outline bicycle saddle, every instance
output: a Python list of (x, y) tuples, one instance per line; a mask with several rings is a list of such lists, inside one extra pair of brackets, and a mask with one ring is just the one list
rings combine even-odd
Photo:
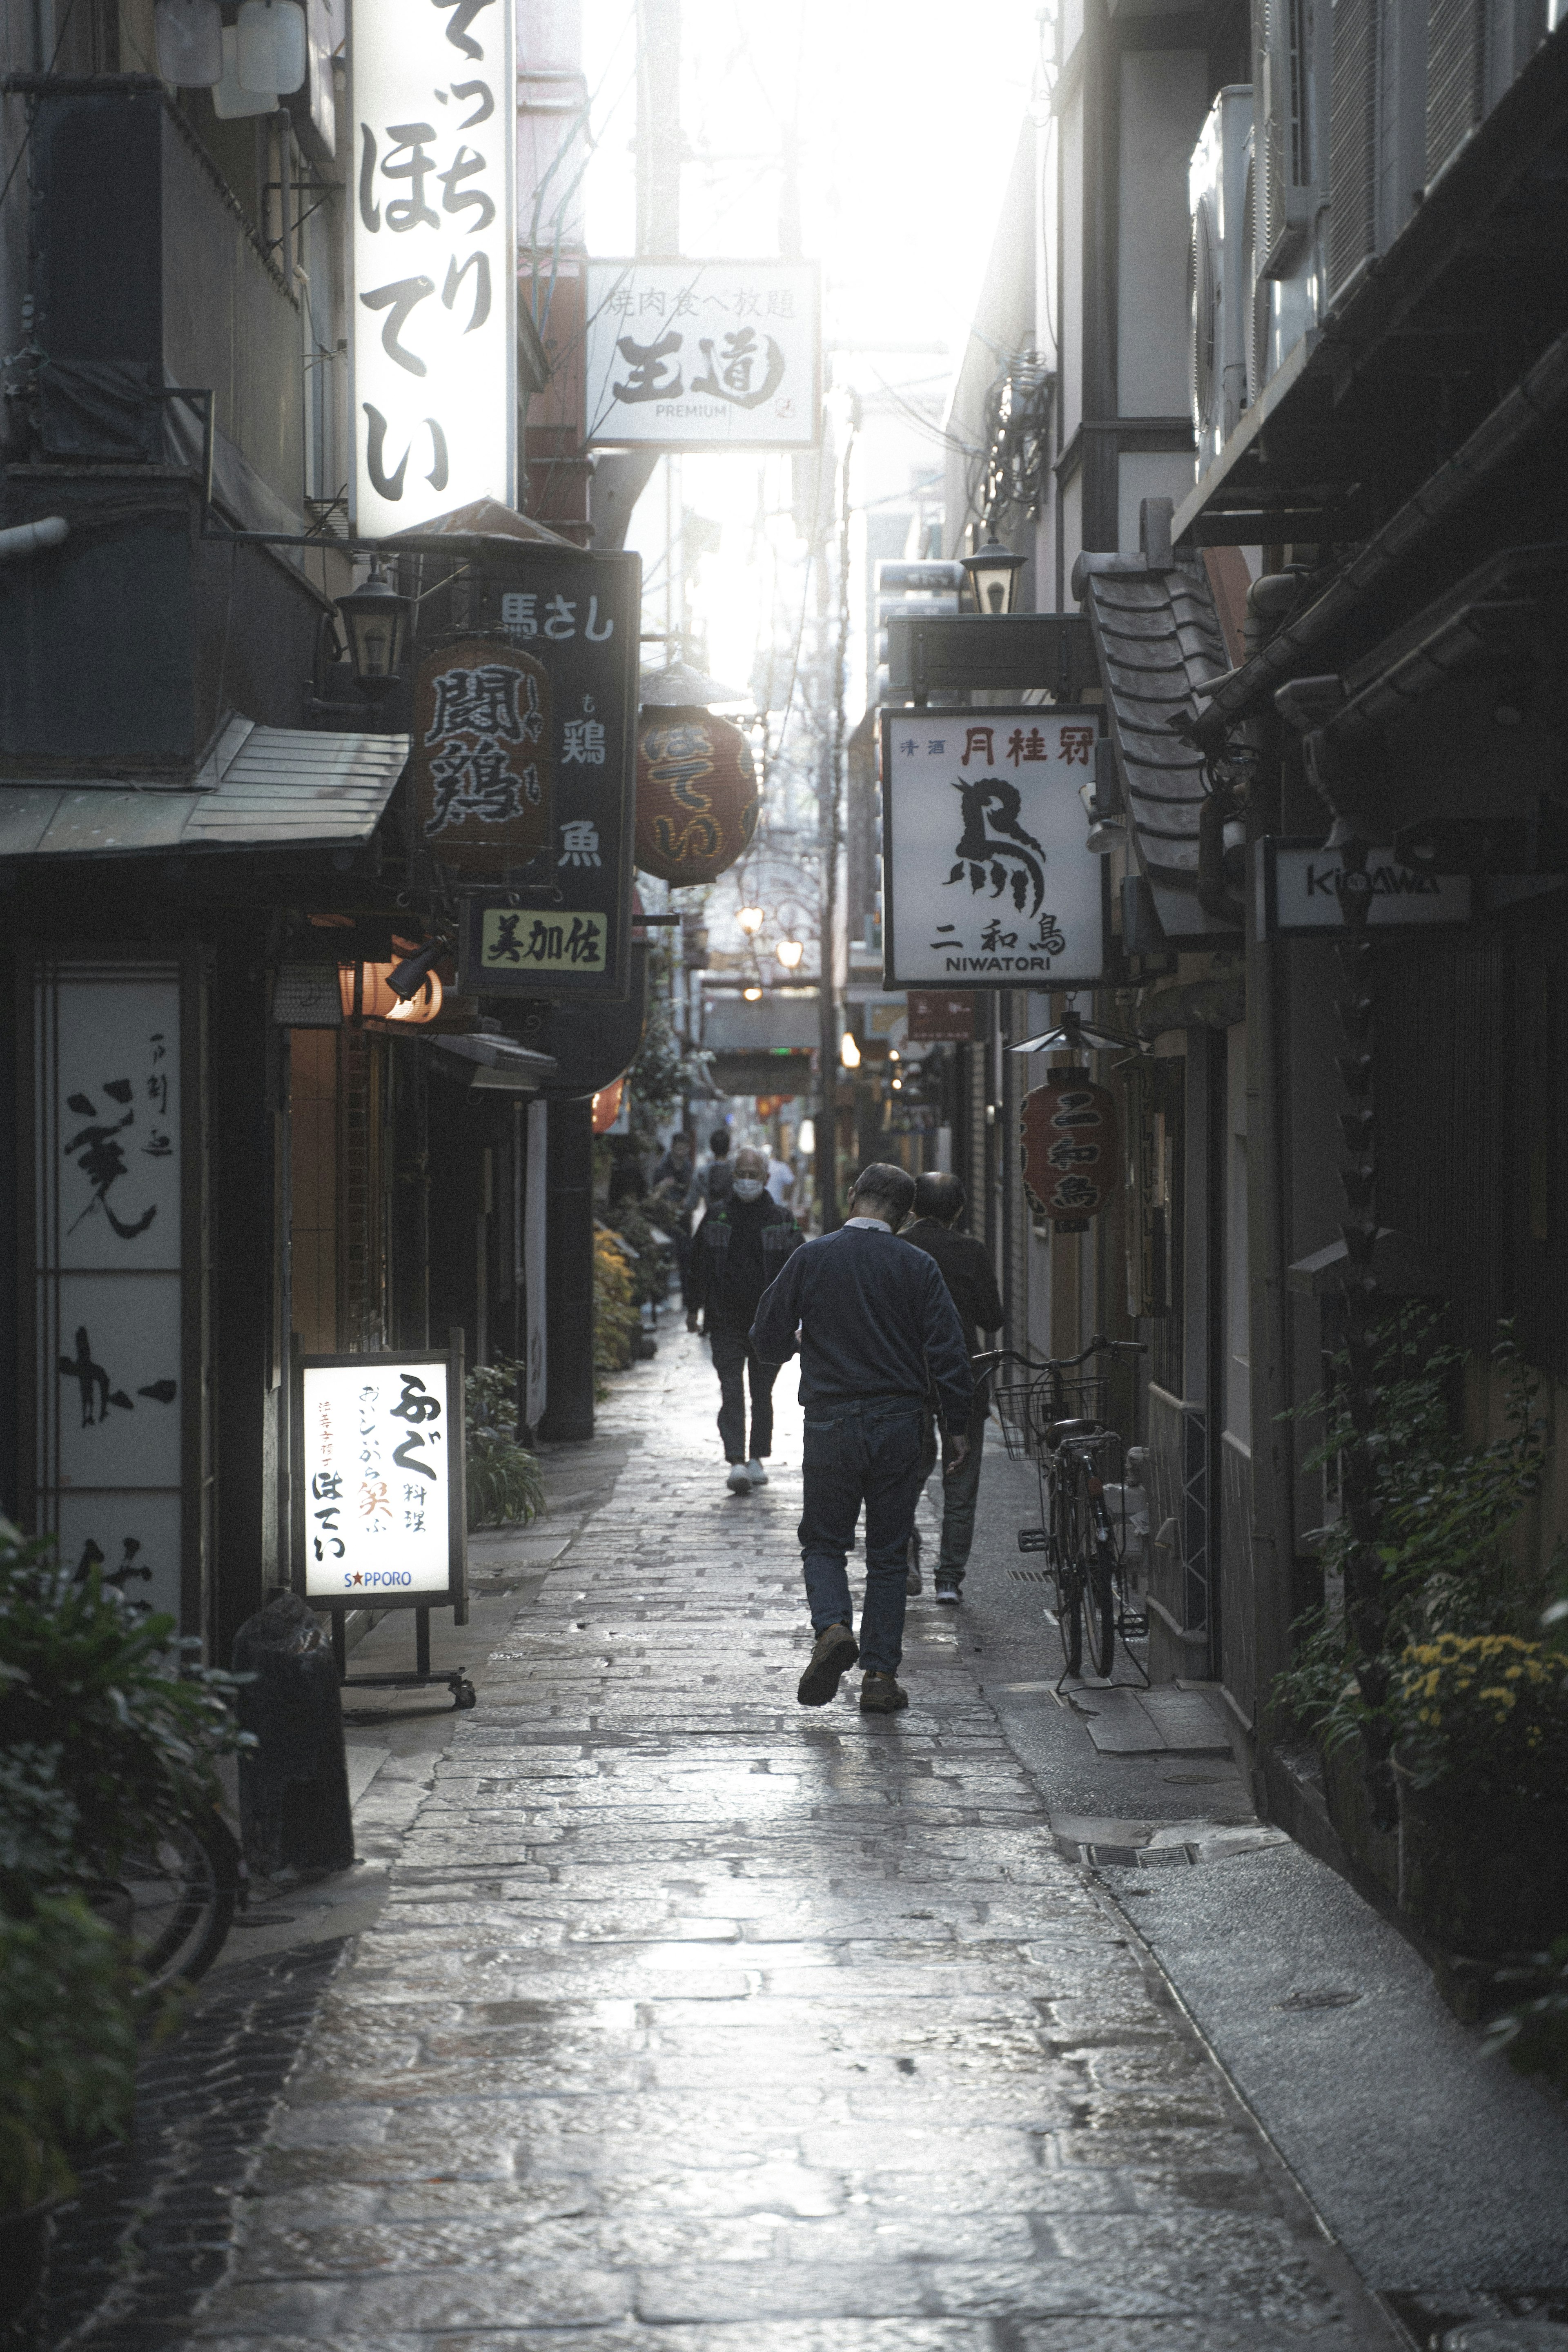
[(1090, 1418), (1068, 1418), (1051, 1423), (1047, 1433), (1047, 1442), (1054, 1446), (1066, 1439), (1100, 1433), (1101, 1424)]

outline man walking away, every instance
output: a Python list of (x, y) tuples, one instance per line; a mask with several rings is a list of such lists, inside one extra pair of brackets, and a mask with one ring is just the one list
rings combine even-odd
[[(958, 1312), (972, 1359), (979, 1349), (978, 1332), (994, 1333), (1005, 1319), (990, 1257), (980, 1242), (956, 1229), (967, 1198), (956, 1176), (931, 1172), (917, 1180), (914, 1201), (915, 1218), (902, 1236), (934, 1259)], [(988, 1404), (985, 1384), (977, 1383), (967, 1431), (968, 1447), (963, 1465), (944, 1479), (942, 1541), (935, 1576), (935, 1600), (940, 1603), (957, 1605), (972, 1545)], [(935, 1414), (928, 1421), (924, 1457), (926, 1477), (936, 1461)]]
[(700, 1167), (694, 1180), (693, 1193), (711, 1209), (727, 1196), (734, 1173), (729, 1158), (731, 1138), (727, 1129), (721, 1128), (712, 1131), (710, 1138), (710, 1158)]
[[(908, 1694), (897, 1682), (906, 1605), (906, 1554), (922, 1475), (928, 1393), (934, 1388), (945, 1432), (950, 1475), (963, 1467), (973, 1393), (971, 1368), (959, 1317), (933, 1259), (895, 1236), (913, 1201), (914, 1181), (900, 1167), (878, 1163), (864, 1169), (852, 1192), (847, 1224), (796, 1249), (763, 1298), (751, 1334), (752, 1349), (764, 1361), (781, 1365), (800, 1347), (805, 1421), (803, 1515), (798, 1528), (816, 1643), (796, 1694), (802, 1706), (825, 1706), (858, 1657), (865, 1671), (859, 1704), (863, 1712), (890, 1714), (908, 1706)], [(862, 1502), (866, 1511), (866, 1582), (859, 1643), (856, 1641), (847, 1562)]]
[[(742, 1494), (767, 1482), (773, 1423), (772, 1391), (779, 1365), (761, 1361), (750, 1346), (748, 1333), (763, 1295), (801, 1238), (791, 1216), (765, 1194), (766, 1159), (757, 1150), (743, 1149), (736, 1155), (729, 1193), (709, 1211), (692, 1244), (689, 1304), (705, 1311), (706, 1331), (722, 1393), (718, 1423), (729, 1467), (726, 1484), (731, 1493)], [(751, 1431), (747, 1447), (746, 1388), (750, 1383)]]

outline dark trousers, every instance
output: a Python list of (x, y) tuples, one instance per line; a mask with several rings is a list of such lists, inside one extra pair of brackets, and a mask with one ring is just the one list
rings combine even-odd
[[(942, 1541), (934, 1577), (942, 1583), (962, 1584), (973, 1543), (986, 1422), (984, 1411), (973, 1413), (968, 1426), (969, 1452), (960, 1470), (942, 1481)], [(934, 1415), (927, 1415), (922, 1459), (922, 1487), (938, 1464), (941, 1452), (940, 1437)]]
[[(765, 1458), (770, 1454), (773, 1428), (772, 1388), (781, 1367), (764, 1362), (750, 1350), (745, 1328), (718, 1325), (710, 1327), (708, 1334), (714, 1367), (721, 1381), (721, 1400), (717, 1423), (727, 1460), (733, 1465)], [(751, 1442), (749, 1454), (746, 1445), (746, 1386), (749, 1381), (751, 1410)]]
[(907, 1549), (922, 1479), (925, 1409), (913, 1400), (885, 1399), (839, 1406), (808, 1405), (805, 1423), (803, 1465), (804, 1507), (798, 1532), (814, 1632), (853, 1620), (847, 1561), (862, 1503), (866, 1513), (866, 1581), (860, 1633), (860, 1662), (868, 1671), (893, 1674), (900, 1660), (906, 1601)]

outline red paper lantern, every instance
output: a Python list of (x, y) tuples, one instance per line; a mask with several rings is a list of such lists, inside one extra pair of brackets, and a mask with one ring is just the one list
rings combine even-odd
[(710, 882), (734, 864), (752, 842), (761, 793), (750, 743), (738, 726), (699, 707), (646, 708), (638, 736), (635, 865), (642, 871), (677, 887)]
[(619, 1114), (626, 1080), (624, 1076), (616, 1079), (612, 1085), (595, 1093), (591, 1101), (593, 1132), (597, 1137), (607, 1133), (613, 1127)]
[(1022, 1108), (1022, 1160), (1026, 1184), (1043, 1213), (1052, 1218), (1057, 1232), (1082, 1232), (1114, 1196), (1120, 1179), (1117, 1107), (1113, 1096), (1079, 1067), (1055, 1070), (1047, 1084), (1026, 1094)]

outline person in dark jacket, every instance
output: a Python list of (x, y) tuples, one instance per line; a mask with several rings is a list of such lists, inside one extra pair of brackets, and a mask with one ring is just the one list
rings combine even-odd
[[(717, 1423), (730, 1467), (725, 1483), (732, 1493), (743, 1493), (767, 1483), (773, 1424), (772, 1391), (779, 1366), (762, 1361), (751, 1348), (748, 1333), (763, 1295), (801, 1238), (792, 1218), (766, 1194), (767, 1161), (763, 1154), (747, 1148), (736, 1154), (728, 1192), (708, 1211), (691, 1245), (689, 1305), (693, 1313), (700, 1308), (722, 1396)], [(747, 1448), (746, 1387), (750, 1383), (751, 1434)]]
[[(955, 1305), (971, 1357), (980, 1350), (980, 1333), (993, 1334), (1004, 1324), (1005, 1313), (990, 1257), (980, 1242), (957, 1229), (967, 1201), (962, 1183), (952, 1174), (928, 1173), (916, 1181), (913, 1219), (901, 1235), (934, 1259)], [(935, 1597), (938, 1603), (957, 1604), (972, 1545), (988, 1404), (987, 1386), (978, 1381), (967, 1431), (969, 1444), (963, 1465), (944, 1480), (942, 1541), (935, 1574)], [(926, 1431), (925, 1465), (927, 1477), (937, 1457), (934, 1408)], [(918, 1534), (912, 1538), (911, 1575), (918, 1576)]]
[[(802, 1706), (826, 1705), (858, 1658), (865, 1670), (861, 1711), (889, 1714), (908, 1706), (908, 1693), (897, 1683), (906, 1603), (907, 1549), (922, 1479), (928, 1393), (934, 1390), (944, 1431), (949, 1473), (957, 1474), (966, 1453), (973, 1381), (959, 1315), (932, 1258), (895, 1236), (913, 1201), (914, 1181), (897, 1166), (875, 1163), (860, 1172), (846, 1225), (795, 1250), (760, 1303), (750, 1338), (757, 1356), (780, 1366), (799, 1349), (805, 1423), (803, 1513), (798, 1530), (816, 1643), (796, 1694)], [(866, 1512), (866, 1583), (858, 1643), (854, 1633), (847, 1561), (862, 1503)]]

